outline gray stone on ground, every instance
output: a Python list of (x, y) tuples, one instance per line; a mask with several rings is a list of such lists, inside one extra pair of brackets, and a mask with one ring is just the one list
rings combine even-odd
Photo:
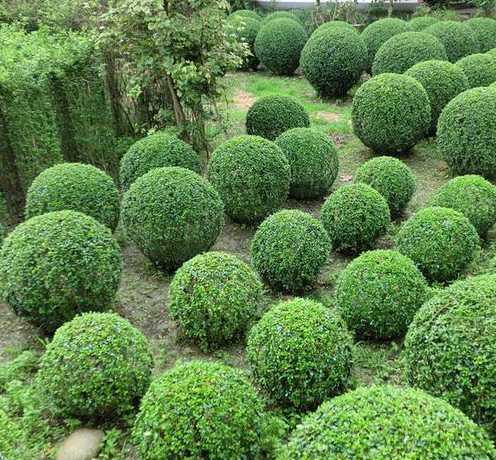
[(82, 428), (76, 430), (68, 437), (64, 441), (61, 445), (57, 453), (56, 460), (91, 460), (96, 458), (101, 448), (104, 435), (102, 430)]

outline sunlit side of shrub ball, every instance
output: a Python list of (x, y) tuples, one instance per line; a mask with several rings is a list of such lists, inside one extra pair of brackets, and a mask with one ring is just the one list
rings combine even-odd
[(467, 25), (471, 28), (475, 35), (477, 39), (480, 49), (482, 53), (486, 52), (496, 47), (496, 22), (494, 19), (486, 17), (474, 17), (476, 18), (471, 18), (463, 23)]
[(496, 58), (495, 58), (487, 54), (477, 53), (465, 57), (457, 61), (456, 65), (460, 67), (465, 74), (468, 80), (470, 88), (488, 86), (496, 81)]

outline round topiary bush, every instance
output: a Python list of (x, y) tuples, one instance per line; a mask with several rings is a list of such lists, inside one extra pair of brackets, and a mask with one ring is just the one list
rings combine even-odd
[(122, 204), (122, 219), (128, 236), (153, 263), (167, 271), (172, 271), (197, 254), (208, 250), (215, 242), (222, 230), (224, 222), (223, 204), (217, 191), (204, 179), (192, 171), (177, 167), (155, 168), (136, 180), (124, 196)]
[(142, 460), (191, 458), (228, 459), (259, 459), (264, 413), (262, 403), (241, 371), (219, 363), (204, 361), (191, 361), (178, 364), (153, 382), (143, 399), (140, 410), (133, 429), (133, 436)]
[(12, 307), (14, 311), (48, 332), (52, 331), (81, 312), (106, 310), (111, 307), (120, 282), (122, 267), (122, 261), (119, 247), (113, 238), (109, 229), (87, 215), (73, 211), (58, 211), (34, 217), (16, 227), (4, 241), (0, 251), (0, 298)]
[(397, 246), (400, 252), (411, 258), (426, 277), (432, 281), (451, 281), (464, 271), (473, 259), (479, 247), (479, 238), (476, 230), (467, 218), (459, 212), (452, 209), (440, 207), (429, 207), (419, 211), (404, 224), (397, 235)]
[(488, 54), (477, 53), (465, 57), (459, 60), (456, 64), (465, 74), (468, 80), (470, 88), (482, 87), (483, 86), (488, 86), (496, 81), (496, 58)]
[(390, 212), (387, 202), (381, 194), (371, 187), (363, 183), (357, 183), (352, 185), (340, 187), (327, 199), (322, 208), (321, 214), (322, 222), (330, 237), (333, 248), (342, 251), (360, 251), (371, 246), (378, 237), (385, 233), (390, 222)]
[(274, 288), (285, 291), (299, 291), (315, 283), (322, 267), (327, 261), (331, 248), (331, 242), (321, 222), (305, 212), (297, 210), (282, 210), (268, 217), (259, 227), (251, 243), (251, 255), (254, 268), (267, 283)]
[(431, 34), (438, 38), (445, 48), (449, 61), (454, 63), (465, 56), (479, 52), (479, 47), (476, 35), (469, 26), (464, 23), (455, 21), (440, 21), (424, 29), (424, 32)]
[(359, 80), (367, 58), (367, 49), (361, 36), (354, 31), (344, 27), (328, 27), (318, 31), (312, 35), (301, 52), (301, 65), (305, 76), (318, 93), (323, 97), (340, 96), (345, 95), (352, 86)]
[(283, 133), (289, 129), (301, 127), (309, 127), (310, 123), (310, 119), (308, 114), (302, 104), (290, 97), (284, 96), (266, 96), (258, 99), (250, 108), (247, 113), (246, 120), (246, 126), (247, 134), (260, 136), (270, 140), (274, 140)]
[(413, 195), (416, 189), (416, 180), (414, 175), (410, 168), (397, 158), (384, 156), (371, 159), (359, 167), (355, 174), (354, 183), (364, 183), (369, 185), (380, 193), (386, 200), (389, 206), (391, 214), (394, 216), (401, 214)]
[(127, 191), (134, 181), (154, 168), (165, 167), (182, 167), (193, 171), (199, 174), (201, 170), (200, 158), (190, 145), (181, 140), (175, 136), (167, 133), (159, 132), (139, 140), (132, 145), (121, 160), (120, 167), (120, 181), (123, 189)]
[(358, 33), (354, 27), (349, 23), (344, 21), (336, 20), (330, 20), (332, 21), (325, 22), (318, 27), (314, 30), (311, 36), (313, 37), (314, 35), (326, 30), (331, 29), (340, 28), (344, 28), (350, 31), (353, 31), (358, 34)]
[(339, 164), (337, 150), (330, 138), (322, 132), (311, 128), (295, 128), (287, 131), (277, 138), (275, 142), (282, 150), (288, 159), (291, 170), (290, 195), (298, 199), (319, 199), (328, 193), (338, 174)]
[(430, 60), (447, 60), (446, 52), (442, 43), (435, 36), (422, 32), (405, 32), (394, 36), (388, 40), (380, 47), (375, 56), (372, 67), (372, 74), (376, 75), (384, 73), (403, 73), (417, 63)]
[(273, 73), (279, 75), (292, 75), (299, 66), (300, 54), (307, 40), (307, 35), (304, 29), (300, 23), (292, 19), (284, 18), (279, 18), (264, 22), (255, 40), (255, 54), (263, 65)]
[(245, 331), (249, 323), (257, 312), (262, 295), (262, 284), (250, 267), (240, 259), (230, 254), (218, 252), (210, 252), (199, 255), (188, 261), (176, 272), (169, 289), (170, 299), (169, 310), (173, 319), (178, 322), (184, 335), (198, 344), (202, 350), (207, 351), (218, 347), (233, 339), (236, 335)]
[(298, 17), (293, 13), (289, 11), (276, 11), (269, 14), (262, 19), (263, 24), (266, 24), (274, 20), (279, 19), (290, 19), (299, 23), (300, 21)]
[(314, 413), (308, 415), (292, 434), (288, 443), (282, 450), (278, 458), (282, 460), (310, 459), (319, 460), (338, 458), (350, 460), (355, 459), (429, 459), (437, 460), (493, 459), (496, 453), (491, 441), (485, 432), (461, 412), (445, 402), (418, 390), (388, 386), (373, 386), (360, 388), (326, 402)]
[(112, 230), (116, 228), (119, 218), (119, 192), (112, 178), (101, 170), (91, 165), (76, 163), (61, 163), (53, 166), (40, 173), (34, 180), (28, 190), (26, 197), (26, 206), (25, 213), (27, 219), (49, 212), (67, 210), (78, 211), (92, 217)]
[(240, 67), (241, 70), (257, 69), (259, 64), (259, 60), (255, 54), (255, 50), (254, 47), (256, 38), (261, 26), (261, 24), (259, 20), (237, 15), (229, 18), (229, 25), (231, 26), (236, 37), (241, 43), (246, 43), (249, 48), (251, 54), (245, 57)]
[(431, 123), (430, 134), (434, 135), (436, 131), (438, 119), (442, 111), (449, 101), (465, 90), (469, 88), (468, 80), (462, 69), (458, 66), (449, 62), (436, 60), (431, 60), (418, 63), (406, 71), (405, 74), (419, 81), (423, 87), (427, 92), (431, 107)]
[(404, 353), (406, 360), (408, 382), (412, 385), (424, 389), (434, 396), (439, 396), (461, 410), (476, 422), (487, 427), (494, 437), (496, 433), (496, 420), (494, 416), (496, 408), (496, 324), (496, 275), (484, 275), (457, 282), (435, 296), (420, 309), (411, 325), (406, 338)]
[(146, 337), (126, 320), (114, 313), (86, 313), (75, 318), (58, 329), (42, 358), (36, 382), (41, 393), (57, 414), (79, 418), (93, 418), (114, 417), (131, 413), (147, 390), (150, 382), (153, 365), (152, 355)]
[(386, 73), (375, 77), (364, 83), (358, 90), (353, 100), (352, 111), (352, 121), (354, 132), (364, 144), (377, 152), (384, 154), (389, 154), (407, 151), (427, 134), (431, 125), (431, 107), (427, 93), (420, 83), (411, 77), (405, 75), (391, 74)]
[(290, 301), (279, 303), (266, 312), (261, 319), (252, 329), (249, 335), (247, 345), (247, 358), (252, 370), (256, 383), (279, 405), (303, 410), (315, 408), (323, 401), (344, 391), (349, 384), (352, 365), (352, 340), (341, 317), (332, 308), (328, 308), (313, 300), (296, 298)]
[(486, 52), (496, 47), (496, 22), (494, 19), (486, 17), (479, 17), (475, 18), (471, 18), (463, 23), (467, 25), (471, 28), (475, 35), (479, 44), (479, 48), (482, 53)]
[(408, 23), (411, 31), (418, 32), (422, 31), (428, 27), (440, 21), (436, 18), (431, 16), (421, 16), (419, 17), (415, 17), (411, 19)]
[(460, 94), (447, 104), (439, 117), (437, 135), (437, 145), (443, 157), (454, 175), (478, 174), (488, 178), (496, 177), (496, 121), (496, 91), (492, 88), (474, 88)]
[(208, 178), (218, 191), (224, 203), (226, 212), (234, 221), (244, 223), (253, 223), (261, 220), (278, 209), (284, 203), (288, 196), (290, 180), (290, 168), (288, 160), (280, 148), (274, 143), (257, 136), (241, 136), (228, 140), (214, 151), (208, 169)]
[(229, 18), (240, 17), (247, 18), (259, 21), (261, 21), (261, 17), (253, 10), (241, 9), (242, 10), (237, 10), (231, 14), (230, 13)]

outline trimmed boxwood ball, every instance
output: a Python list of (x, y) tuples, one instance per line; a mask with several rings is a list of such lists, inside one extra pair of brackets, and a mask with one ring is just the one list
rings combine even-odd
[(496, 58), (487, 54), (477, 53), (465, 57), (459, 60), (456, 64), (465, 74), (468, 80), (470, 88), (488, 86), (496, 81)]
[(455, 21), (440, 21), (424, 29), (424, 32), (431, 34), (438, 38), (445, 48), (449, 61), (454, 63), (465, 56), (479, 52), (479, 46), (476, 35), (470, 27), (464, 23)]
[(427, 279), (432, 281), (445, 282), (453, 280), (466, 269), (480, 248), (479, 243), (479, 237), (476, 230), (467, 218), (461, 213), (450, 208), (438, 207), (429, 207), (419, 211), (404, 224), (397, 235), (397, 246), (399, 251), (412, 259)]
[(120, 167), (120, 181), (123, 189), (127, 191), (134, 181), (154, 168), (165, 167), (180, 167), (189, 169), (199, 174), (201, 171), (200, 157), (191, 146), (173, 135), (168, 133), (158, 132), (139, 140), (132, 145), (121, 160)]
[(369, 185), (380, 193), (386, 200), (393, 216), (401, 214), (413, 195), (416, 189), (416, 180), (414, 175), (410, 168), (400, 160), (396, 158), (385, 156), (371, 159), (359, 167), (355, 174), (354, 181), (356, 183), (360, 182)]
[(285, 291), (299, 291), (315, 283), (322, 267), (327, 261), (331, 248), (331, 242), (321, 222), (309, 214), (298, 210), (282, 210), (270, 216), (261, 223), (251, 243), (251, 256), (254, 267), (263, 279), (273, 288)]
[(237, 10), (231, 14), (230, 13), (229, 18), (240, 17), (248, 18), (251, 19), (261, 21), (261, 17), (253, 10), (241, 9), (243, 10)]
[(240, 67), (241, 70), (247, 70), (251, 69), (256, 70), (259, 64), (259, 59), (256, 57), (254, 48), (255, 40), (261, 26), (260, 21), (252, 18), (241, 16), (229, 17), (228, 23), (233, 29), (235, 36), (239, 42), (246, 43), (249, 48), (251, 54), (245, 57)]
[(496, 22), (494, 19), (485, 17), (479, 17), (475, 18), (472, 18), (464, 22), (465, 24), (469, 26), (475, 34), (479, 45), (480, 51), (483, 53), (488, 51), (496, 47)]
[(79, 211), (95, 219), (108, 227), (113, 231), (116, 227), (119, 219), (119, 213), (120, 199), (118, 190), (112, 178), (101, 170), (91, 165), (76, 163), (63, 163), (52, 166), (40, 173), (34, 180), (28, 190), (26, 197), (26, 208), (25, 213), (27, 219), (49, 212), (67, 210)]
[(435, 396), (439, 396), (461, 410), (476, 422), (487, 427), (493, 436), (496, 435), (496, 420), (494, 416), (496, 409), (496, 314), (496, 275), (484, 275), (457, 282), (435, 296), (420, 309), (411, 325), (405, 341), (404, 355), (406, 359), (407, 378), (410, 384), (423, 389)]
[(286, 96), (266, 96), (258, 99), (249, 109), (246, 116), (246, 126), (247, 134), (260, 136), (270, 140), (274, 140), (283, 133), (288, 130), (294, 128), (310, 126), (310, 119), (308, 114), (302, 104), (290, 97)]
[(408, 23), (410, 28), (410, 30), (417, 32), (423, 31), (423, 30), (439, 21), (438, 19), (431, 16), (422, 16), (418, 17), (415, 17), (411, 19)]
[(336, 20), (330, 20), (332, 21), (325, 22), (318, 27), (314, 30), (311, 36), (313, 36), (321, 32), (329, 29), (342, 28), (358, 33), (354, 27), (349, 23), (344, 21)]
[(264, 22), (255, 40), (255, 54), (263, 65), (273, 73), (277, 75), (292, 75), (299, 66), (300, 54), (307, 40), (307, 35), (302, 25), (293, 19), (281, 18), (272, 20), (268, 22)]
[(352, 121), (354, 132), (364, 144), (377, 152), (384, 154), (392, 154), (407, 151), (428, 134), (431, 124), (431, 107), (427, 93), (420, 83), (411, 77), (404, 75), (386, 73), (374, 77), (363, 84), (358, 90), (353, 99), (352, 112)]
[(111, 308), (119, 285), (122, 268), (122, 260), (119, 246), (112, 237), (110, 230), (89, 216), (75, 211), (57, 211), (34, 217), (16, 227), (4, 241), (0, 251), (0, 298), (12, 307), (14, 311), (48, 332), (52, 332), (58, 327), (79, 313), (89, 311), (103, 311)]
[(200, 361), (191, 361), (186, 363), (180, 363), (153, 382), (143, 400), (133, 430), (133, 437), (141, 459), (146, 460), (187, 458), (194, 459), (204, 458), (213, 459), (256, 459), (260, 456), (264, 413), (262, 402), (241, 371), (216, 362)]
[(234, 255), (218, 252), (210, 252), (199, 255), (188, 261), (176, 272), (169, 289), (170, 299), (169, 310), (173, 319), (178, 322), (184, 335), (198, 344), (202, 350), (206, 351), (217, 348), (244, 332), (248, 324), (257, 312), (262, 296), (262, 284), (252, 269), (245, 263)]
[(224, 223), (223, 204), (218, 192), (204, 178), (189, 170), (177, 167), (155, 168), (136, 180), (124, 196), (122, 204), (122, 219), (128, 236), (153, 263), (167, 271), (172, 271), (194, 256), (209, 249), (215, 242), (222, 231)]
[(389, 339), (404, 336), (415, 314), (427, 298), (429, 288), (426, 281), (411, 259), (393, 250), (376, 250), (364, 253), (349, 263), (341, 273), (336, 286), (336, 304), (338, 309), (350, 330), (354, 331), (357, 336), (375, 339)]
[(314, 460), (339, 459), (348, 460), (361, 459), (365, 460), (388, 459), (394, 460), (405, 459), (460, 460), (470, 459), (491, 460), (495, 458), (496, 451), (484, 430), (478, 426), (461, 412), (444, 401), (433, 397), (422, 391), (406, 388), (399, 388), (391, 386), (373, 386), (360, 388), (325, 402), (316, 412), (308, 415), (292, 434), (287, 445), (280, 452), (278, 460), (310, 459)]
[(349, 383), (352, 365), (352, 340), (344, 322), (334, 309), (325, 307), (320, 303), (307, 299), (296, 298), (276, 305), (266, 312), (261, 319), (252, 329), (249, 335), (247, 345), (247, 358), (250, 365), (256, 382), (269, 396), (272, 401), (283, 407), (291, 407), (301, 410), (314, 409), (323, 401), (345, 391)]
[(338, 174), (339, 164), (337, 150), (331, 139), (321, 131), (310, 128), (295, 128), (287, 131), (277, 138), (275, 142), (282, 150), (288, 159), (291, 169), (290, 195), (297, 199), (315, 199), (320, 198), (328, 193)]
[(330, 237), (333, 248), (337, 250), (354, 252), (369, 248), (377, 238), (385, 233), (390, 222), (390, 213), (388, 205), (384, 197), (370, 186), (363, 183), (357, 183), (338, 188), (324, 203), (321, 213), (322, 222)]
[(92, 418), (115, 417), (131, 413), (147, 390), (150, 383), (153, 360), (148, 341), (142, 332), (133, 326), (125, 319), (113, 313), (86, 313), (75, 318), (58, 329), (42, 358), (36, 382), (40, 392), (57, 414), (79, 418)]

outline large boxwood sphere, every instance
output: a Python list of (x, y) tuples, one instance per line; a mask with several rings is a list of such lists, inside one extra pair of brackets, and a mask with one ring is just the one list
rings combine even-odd
[(253, 460), (259, 458), (264, 414), (262, 403), (241, 371), (219, 363), (203, 361), (193, 361), (178, 364), (153, 382), (143, 400), (132, 432), (141, 460), (172, 459), (242, 459)]
[(310, 128), (295, 128), (287, 131), (277, 138), (275, 142), (283, 151), (289, 161), (291, 172), (290, 195), (297, 199), (319, 199), (328, 193), (338, 174), (339, 164), (337, 150), (330, 137), (318, 130)]
[(410, 76), (386, 73), (375, 77), (364, 83), (358, 90), (353, 100), (352, 111), (352, 121), (354, 132), (363, 143), (375, 151), (382, 154), (390, 154), (407, 151), (411, 148), (420, 140), (427, 135), (431, 125), (431, 110), (430, 103), (427, 93), (420, 83)]
[(138, 178), (155, 168), (164, 167), (180, 167), (192, 170), (197, 173), (201, 172), (200, 156), (195, 152), (191, 146), (173, 135), (168, 133), (158, 132), (137, 141), (131, 146), (121, 160), (120, 167), (120, 181), (124, 190), (129, 189), (130, 185)]
[(367, 49), (361, 36), (354, 31), (343, 27), (327, 27), (312, 35), (303, 49), (301, 56), (301, 65), (305, 76), (318, 93), (322, 97), (343, 96), (359, 80), (367, 58)]
[(488, 86), (496, 81), (496, 58), (488, 54), (477, 53), (465, 57), (459, 60), (456, 64), (465, 74), (468, 80), (470, 88)]
[(360, 388), (326, 402), (314, 413), (308, 415), (292, 434), (286, 447), (282, 450), (277, 460), (326, 460), (330, 459), (351, 460), (398, 460), (402, 459), (463, 460), (469, 459), (490, 460), (495, 458), (496, 450), (485, 432), (461, 412), (445, 402), (418, 390), (388, 386), (373, 386)]
[(432, 281), (451, 281), (464, 271), (475, 256), (476, 252), (479, 248), (479, 237), (476, 230), (467, 218), (461, 213), (450, 208), (438, 207), (429, 207), (419, 211), (404, 224), (397, 235), (397, 245), (400, 252), (411, 258), (426, 277)]
[(258, 99), (249, 109), (246, 116), (246, 126), (247, 134), (260, 136), (270, 140), (274, 140), (283, 133), (289, 129), (301, 127), (309, 127), (310, 123), (310, 119), (308, 114), (302, 104), (290, 97), (284, 96), (267, 96)]
[(101, 170), (91, 165), (76, 163), (61, 163), (53, 166), (45, 170), (35, 178), (28, 190), (26, 198), (26, 219), (50, 212), (66, 210), (78, 211), (92, 217), (108, 227), (113, 231), (116, 227), (119, 219), (119, 213), (120, 199), (118, 190), (112, 178)]
[(475, 35), (477, 39), (479, 46), (481, 52), (486, 52), (496, 47), (496, 22), (494, 19), (486, 17), (475, 17), (464, 22), (471, 28)]
[(399, 215), (404, 209), (412, 197), (416, 189), (416, 180), (414, 175), (410, 168), (400, 160), (396, 158), (385, 156), (381, 156), (369, 160), (359, 167), (354, 176), (354, 183), (360, 182), (369, 185), (380, 193), (386, 200), (393, 216)]
[(302, 25), (298, 22), (292, 19), (286, 18), (279, 18), (264, 22), (255, 40), (255, 54), (263, 65), (273, 73), (277, 75), (292, 75), (298, 67), (300, 58), (301, 52), (307, 40), (307, 35)]
[(408, 23), (411, 31), (419, 32), (436, 23), (440, 21), (436, 18), (432, 16), (418, 16), (420, 17), (415, 17), (411, 19)]
[(57, 414), (79, 418), (93, 418), (114, 417), (130, 413), (137, 405), (149, 386), (153, 364), (152, 354), (146, 337), (126, 320), (113, 313), (86, 313), (75, 318), (58, 329), (42, 358), (40, 368), (36, 378), (37, 385), (44, 397)]
[(435, 296), (420, 309), (411, 325), (405, 341), (405, 354), (408, 380), (411, 385), (424, 389), (435, 396), (439, 396), (460, 409), (475, 421), (486, 426), (495, 436), (496, 432), (496, 384), (496, 275), (485, 275), (457, 282)]
[(238, 41), (247, 44), (251, 54), (247, 56), (243, 59), (243, 62), (240, 67), (241, 70), (247, 70), (251, 69), (256, 70), (259, 64), (259, 60), (255, 53), (254, 47), (256, 38), (261, 26), (261, 24), (259, 20), (237, 15), (229, 18), (228, 22), (234, 33)]
[(122, 218), (128, 236), (151, 261), (166, 271), (174, 270), (194, 256), (209, 249), (216, 241), (223, 227), (224, 222), (223, 203), (215, 188), (204, 179), (192, 171), (177, 167), (155, 168), (134, 182), (124, 196), (122, 206)]
[(331, 248), (331, 242), (321, 222), (309, 214), (298, 210), (282, 210), (267, 218), (259, 227), (252, 241), (251, 248), (252, 263), (259, 274), (273, 288), (285, 291), (299, 291), (315, 283), (322, 267), (327, 261)]
[(322, 207), (321, 216), (323, 224), (330, 237), (333, 248), (342, 251), (358, 251), (371, 247), (378, 237), (385, 233), (390, 222), (390, 213), (388, 205), (384, 197), (370, 186), (362, 183), (355, 184), (341, 187), (331, 194)]
[(461, 22), (453, 21), (440, 21), (423, 30), (425, 32), (431, 34), (438, 38), (445, 48), (448, 58), (450, 62), (455, 62), (465, 56), (479, 52), (479, 45), (476, 36), (471, 27)]
[(268, 310), (250, 332), (247, 345), (247, 358), (252, 370), (256, 382), (270, 397), (277, 404), (302, 410), (313, 409), (323, 401), (344, 391), (349, 384), (352, 365), (352, 340), (341, 317), (332, 308), (328, 308), (313, 300), (296, 298), (290, 301), (279, 303)]
[(120, 282), (122, 263), (120, 248), (112, 237), (110, 230), (89, 216), (75, 211), (57, 211), (34, 217), (16, 227), (4, 241), (0, 251), (0, 297), (19, 314), (48, 332), (52, 331), (81, 312), (106, 310), (111, 307)]
[(227, 141), (216, 149), (213, 154), (208, 169), (208, 178), (218, 191), (225, 205), (226, 212), (234, 221), (244, 223), (254, 223), (261, 220), (278, 209), (285, 201), (288, 195), (290, 180), (290, 168), (288, 160), (282, 151), (275, 143), (257, 136), (240, 136)]
[(262, 296), (262, 284), (252, 269), (245, 263), (234, 255), (218, 252), (209, 252), (197, 256), (187, 262), (176, 272), (169, 289), (170, 299), (169, 310), (173, 319), (177, 320), (184, 335), (198, 344), (203, 351), (214, 349), (233, 339), (236, 335), (244, 332), (248, 324), (257, 312)]

